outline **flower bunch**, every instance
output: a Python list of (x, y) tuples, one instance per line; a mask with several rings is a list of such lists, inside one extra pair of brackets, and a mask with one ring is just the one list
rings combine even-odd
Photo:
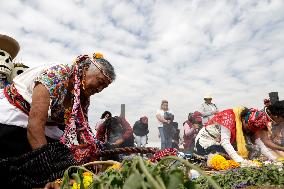
[(229, 161), (230, 168), (235, 168), (240, 167), (240, 164), (237, 162), (233, 160), (227, 160), (228, 163)]
[(120, 163), (116, 163), (114, 164), (110, 167), (107, 168), (107, 170), (119, 170), (121, 168), (121, 164)]
[(262, 165), (262, 163), (257, 160), (251, 160), (258, 166), (256, 167), (261, 167)]
[[(93, 181), (93, 177), (91, 173), (89, 172), (84, 172), (83, 175), (83, 184), (84, 188), (88, 188), (91, 184)], [(78, 183), (75, 181), (72, 186), (72, 189), (80, 189), (80, 183)]]
[(226, 160), (223, 156), (218, 154), (213, 154), (215, 155), (209, 155), (207, 163), (208, 166), (216, 170), (225, 170), (233, 168), (240, 167), (240, 164), (236, 162), (233, 160)]
[(103, 58), (103, 54), (99, 53), (94, 53), (93, 56), (94, 59), (99, 59)]

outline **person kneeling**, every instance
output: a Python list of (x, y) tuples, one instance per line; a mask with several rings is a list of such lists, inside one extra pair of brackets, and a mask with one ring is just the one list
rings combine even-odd
[[(207, 123), (200, 131), (196, 137), (195, 142), (195, 146), (194, 150), (197, 155), (206, 155), (217, 152), (222, 153), (227, 153), (234, 161), (239, 162), (243, 162), (244, 158), (248, 158), (248, 153), (245, 142), (244, 133), (248, 137), (252, 137), (254, 140), (256, 145), (261, 149), (261, 153), (271, 160), (276, 160), (276, 157), (271, 153), (271, 149), (275, 150), (275, 149), (279, 150), (284, 151), (284, 147), (279, 146), (271, 142), (268, 137), (268, 132), (267, 127), (270, 123), (273, 118), (269, 110), (273, 108), (272, 104), (265, 112), (261, 111), (257, 111), (256, 109), (238, 108), (230, 109), (220, 112), (211, 119)], [(238, 154), (235, 150), (231, 143), (233, 143), (236, 142), (237, 144)], [(272, 149), (267, 148), (269, 147)]]

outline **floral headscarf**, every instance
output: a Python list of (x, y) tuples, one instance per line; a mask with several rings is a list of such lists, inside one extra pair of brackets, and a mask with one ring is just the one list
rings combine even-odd
[(245, 122), (248, 124), (248, 128), (252, 131), (255, 132), (262, 129), (267, 128), (268, 125), (270, 121), (269, 117), (267, 116), (265, 112), (256, 110), (257, 109), (250, 109), (250, 111), (246, 114), (245, 118)]

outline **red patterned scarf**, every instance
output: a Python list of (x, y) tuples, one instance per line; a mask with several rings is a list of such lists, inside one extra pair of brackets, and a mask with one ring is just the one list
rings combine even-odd
[(235, 141), (236, 137), (236, 128), (235, 115), (233, 111), (233, 109), (230, 109), (222, 111), (217, 114), (211, 119), (207, 122), (205, 126), (211, 125), (216, 123), (221, 125), (227, 128), (231, 131), (231, 143)]
[(10, 103), (22, 111), (26, 114), (29, 115), (30, 108), (30, 104), (20, 95), (14, 85), (15, 84), (9, 84), (11, 85), (7, 85), (4, 89), (4, 91), (3, 91), (6, 98)]
[[(85, 62), (89, 57), (86, 55), (77, 57), (73, 70), (74, 80), (74, 101), (71, 113), (67, 122), (64, 133), (60, 140), (61, 142), (69, 147), (73, 153), (76, 161), (80, 162), (84, 161), (84, 159), (88, 158), (88, 162), (92, 157), (95, 159), (96, 151), (98, 150), (96, 146), (94, 136), (89, 126), (87, 119), (87, 107), (82, 107), (82, 104), (80, 100), (80, 88), (81, 82), (80, 78), (82, 77), (83, 71), (83, 66)], [(86, 100), (88, 101), (87, 105), (89, 105), (89, 99)]]

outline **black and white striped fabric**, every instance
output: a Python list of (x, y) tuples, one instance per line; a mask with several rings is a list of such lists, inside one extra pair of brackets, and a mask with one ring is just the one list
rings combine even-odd
[(55, 179), (62, 178), (64, 172), (69, 166), (76, 165), (76, 161), (74, 159), (72, 154), (68, 148), (64, 145), (58, 142), (54, 143), (50, 143), (44, 146), (43, 147), (27, 153), (21, 156), (12, 158), (0, 159), (0, 182), (8, 188), (27, 188), (42, 187), (48, 182), (54, 181)]

